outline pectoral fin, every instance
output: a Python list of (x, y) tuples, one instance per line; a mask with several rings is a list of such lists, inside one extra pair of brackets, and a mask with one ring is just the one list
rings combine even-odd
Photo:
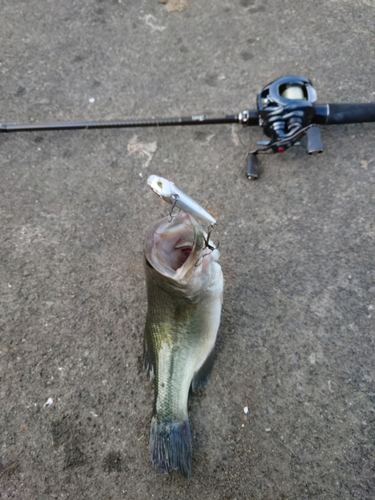
[(200, 368), (195, 374), (192, 381), (191, 386), (192, 391), (195, 392), (200, 389), (204, 387), (208, 381), (215, 357), (215, 351), (213, 348)]
[(153, 381), (155, 377), (155, 357), (154, 352), (151, 346), (151, 342), (148, 339), (149, 336), (145, 333), (144, 338), (144, 350), (143, 359), (144, 367), (149, 377), (150, 381)]

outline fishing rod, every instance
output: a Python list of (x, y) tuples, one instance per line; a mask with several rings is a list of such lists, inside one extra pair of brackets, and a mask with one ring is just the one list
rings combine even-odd
[(310, 80), (302, 76), (291, 75), (279, 78), (264, 86), (257, 96), (257, 109), (248, 109), (236, 114), (229, 114), (222, 117), (211, 118), (204, 115), (197, 115), (185, 117), (93, 121), (48, 122), (36, 124), (32, 123), (26, 124), (0, 123), (0, 132), (17, 132), (59, 130), (121, 128), (148, 127), (180, 126), (224, 124), (241, 124), (245, 127), (252, 126), (261, 126), (268, 140), (258, 142), (259, 148), (250, 151), (246, 158), (246, 174), (248, 179), (253, 180), (259, 178), (259, 165), (258, 154), (282, 153), (291, 147), (299, 145), (302, 138), (307, 137), (306, 149), (308, 154), (319, 154), (323, 152), (323, 145), (319, 125), (333, 125), (375, 122), (375, 103), (342, 103), (322, 104), (316, 103), (317, 94)]

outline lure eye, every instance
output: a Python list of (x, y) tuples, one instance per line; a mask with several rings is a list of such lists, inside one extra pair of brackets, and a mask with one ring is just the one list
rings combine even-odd
[(158, 187), (162, 189), (163, 186), (161, 181), (158, 181), (157, 183)]

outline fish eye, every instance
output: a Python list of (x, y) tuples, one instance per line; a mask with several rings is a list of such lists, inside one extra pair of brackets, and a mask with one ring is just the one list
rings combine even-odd
[(158, 181), (157, 184), (161, 189), (163, 186), (161, 181)]

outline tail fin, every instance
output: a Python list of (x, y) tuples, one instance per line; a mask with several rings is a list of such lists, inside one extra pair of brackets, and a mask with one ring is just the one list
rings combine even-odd
[(183, 421), (171, 420), (158, 420), (156, 416), (153, 416), (151, 422), (150, 438), (149, 449), (151, 462), (156, 471), (160, 473), (168, 473), (176, 469), (183, 477), (189, 478), (191, 474), (191, 463), (192, 449), (190, 435), (190, 428), (188, 418)]

